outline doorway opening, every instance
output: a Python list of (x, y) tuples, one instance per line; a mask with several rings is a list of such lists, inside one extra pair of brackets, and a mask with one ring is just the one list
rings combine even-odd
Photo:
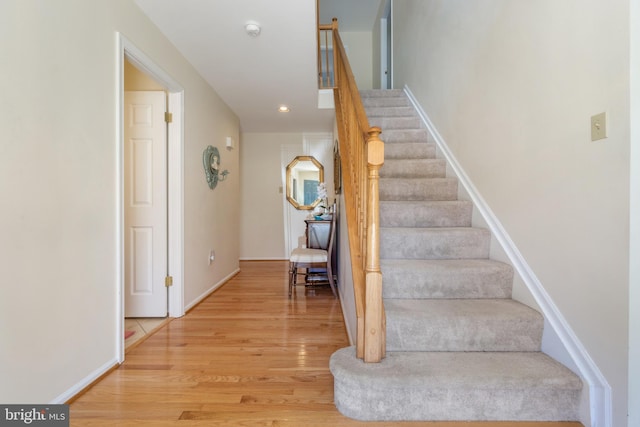
[(392, 80), (392, 17), (392, 7), (391, 0), (386, 0), (384, 11), (380, 20), (380, 42), (381, 52), (380, 74), (381, 78), (380, 87), (382, 89), (392, 89), (393, 85)]
[[(127, 239), (125, 225), (125, 214), (128, 201), (125, 197), (125, 183), (130, 171), (125, 165), (125, 67), (129, 64), (157, 83), (165, 93), (167, 111), (171, 113), (171, 119), (166, 128), (166, 177), (161, 185), (167, 198), (163, 205), (165, 210), (166, 244), (166, 274), (171, 277), (172, 284), (168, 289), (166, 297), (167, 302), (165, 312), (171, 317), (181, 317), (184, 313), (184, 293), (183, 282), (184, 272), (183, 237), (184, 233), (183, 212), (183, 88), (123, 35), (118, 33), (118, 68), (116, 96), (118, 109), (117, 116), (117, 153), (118, 181), (117, 185), (118, 203), (117, 216), (118, 256), (118, 308), (116, 316), (116, 345), (119, 363), (124, 360), (125, 340), (125, 276), (127, 256)], [(139, 234), (144, 239), (144, 231)]]

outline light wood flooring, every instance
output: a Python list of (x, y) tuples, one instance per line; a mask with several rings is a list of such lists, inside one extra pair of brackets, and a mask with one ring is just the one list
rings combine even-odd
[(169, 322), (139, 344), (127, 351), (124, 363), (71, 403), (70, 412), (71, 426), (301, 426), (375, 426), (484, 427), (491, 426), (512, 427), (579, 427), (580, 423), (486, 423), (450, 422), (359, 422), (342, 416), (333, 405), (333, 378), (328, 368), (329, 358), (334, 351), (349, 344), (344, 325), (340, 304), (328, 288), (311, 290), (300, 286), (291, 300), (287, 297), (287, 261), (247, 262), (241, 262), (241, 272), (183, 317)]

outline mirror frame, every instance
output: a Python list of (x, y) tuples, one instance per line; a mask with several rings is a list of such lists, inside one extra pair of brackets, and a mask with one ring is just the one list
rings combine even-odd
[(299, 210), (312, 210), (320, 203), (321, 199), (317, 198), (315, 200), (311, 205), (302, 205), (292, 197), (292, 182), (291, 171), (299, 162), (308, 161), (312, 162), (319, 170), (319, 181), (320, 183), (324, 182), (324, 168), (322, 164), (312, 156), (297, 156), (286, 166), (286, 197), (290, 204)]

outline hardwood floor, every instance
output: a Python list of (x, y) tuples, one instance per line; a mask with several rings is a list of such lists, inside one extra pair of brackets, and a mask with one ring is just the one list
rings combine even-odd
[(340, 304), (328, 288), (311, 290), (298, 287), (291, 301), (287, 296), (287, 262), (255, 262), (241, 262), (241, 272), (182, 318), (174, 319), (127, 353), (125, 362), (73, 402), (70, 407), (71, 426), (334, 426), (374, 426), (485, 427), (489, 426), (548, 427), (579, 427), (581, 423), (553, 423), (383, 422), (369, 423), (352, 420), (341, 415), (333, 405), (333, 379), (328, 367), (329, 357), (337, 349), (348, 345)]

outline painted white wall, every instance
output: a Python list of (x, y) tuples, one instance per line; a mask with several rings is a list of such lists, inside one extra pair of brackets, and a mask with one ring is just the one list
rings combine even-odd
[(337, 238), (338, 254), (338, 291), (346, 329), (349, 339), (350, 345), (355, 345), (357, 337), (357, 321), (355, 300), (353, 274), (351, 262), (351, 258), (347, 225), (347, 216), (345, 210), (345, 203), (344, 194), (339, 194), (339, 225)]
[(382, 57), (382, 44), (381, 40), (382, 32), (382, 21), (391, 6), (391, 0), (381, 0), (380, 4), (378, 8), (376, 18), (373, 24), (372, 31), (372, 84), (374, 89), (380, 89), (382, 86), (382, 67), (381, 63)]
[(372, 52), (373, 47), (372, 42), (372, 35), (371, 31), (367, 32), (344, 32), (340, 31), (340, 36), (345, 47), (351, 68), (357, 85), (360, 90), (372, 89), (373, 85)]
[[(613, 389), (613, 426), (626, 426), (628, 373), (629, 221), (629, 2), (589, 0), (521, 2), (498, 0), (471, 3), (460, 0), (395, 0), (394, 9), (394, 39), (394, 88), (408, 85), (481, 194), (505, 228)], [(590, 116), (604, 111), (609, 115), (609, 138), (598, 142), (590, 142)]]
[(381, 29), (380, 22), (384, 13), (385, 1), (382, 1), (378, 9), (376, 18), (372, 27), (371, 37), (372, 49), (372, 60), (371, 64), (372, 76), (372, 89), (380, 89), (381, 85), (381, 68), (380, 64), (381, 58)]
[[(117, 66), (116, 32), (121, 32), (185, 88), (184, 168), (185, 300), (188, 304), (238, 267), (239, 170), (237, 152), (223, 152), (221, 165), (231, 171), (230, 178), (211, 193), (206, 183), (202, 166), (202, 152), (209, 143), (222, 147), (226, 135), (238, 137), (239, 120), (147, 18), (128, 0), (97, 0), (90, 2), (78, 0), (8, 0), (0, 3), (0, 56), (3, 60), (0, 88), (4, 99), (0, 106), (0, 128), (4, 131), (0, 148), (0, 192), (4, 204), (0, 212), (0, 267), (6, 285), (0, 289), (0, 378), (0, 401), (5, 403), (58, 402), (114, 364), (117, 359), (117, 264), (116, 185), (117, 179), (116, 84)], [(215, 246), (218, 258), (210, 268), (207, 264), (208, 249)]]
[(630, 266), (629, 327), (629, 401), (628, 406), (629, 416), (628, 423), (629, 427), (640, 425), (640, 265), (638, 261), (640, 257), (640, 24), (640, 2), (631, 0), (630, 15), (630, 63), (630, 88), (630, 122), (631, 126), (630, 149), (631, 186), (630, 193), (631, 212), (630, 217), (630, 254), (629, 258)]
[(302, 152), (302, 133), (242, 133), (242, 146), (240, 151), (242, 168), (241, 185), (241, 238), (240, 255), (241, 259), (289, 259), (285, 251), (283, 213), (283, 200), (285, 190), (282, 181), (281, 158), (281, 148), (283, 144), (296, 146)]
[(330, 202), (333, 198), (333, 164), (332, 137), (330, 133), (243, 133), (241, 155), (242, 169), (241, 206), (241, 243), (240, 258), (265, 260), (276, 259), (288, 259), (290, 250), (298, 245), (299, 238), (304, 236), (305, 226), (304, 220), (312, 211), (295, 209), (285, 198), (285, 168), (296, 156), (307, 155), (313, 156), (323, 165), (325, 181)]

